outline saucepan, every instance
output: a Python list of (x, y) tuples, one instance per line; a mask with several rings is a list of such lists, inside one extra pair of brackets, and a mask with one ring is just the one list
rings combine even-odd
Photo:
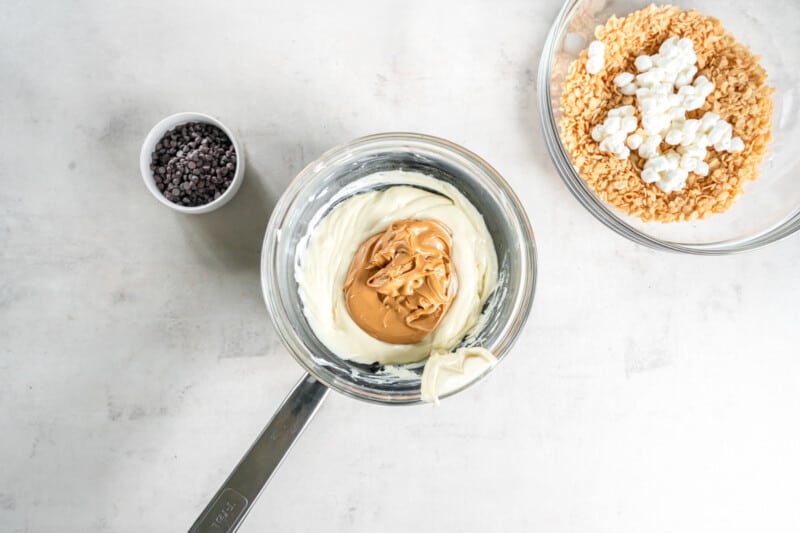
[[(422, 365), (409, 365), (403, 373), (382, 373), (378, 365), (365, 365), (344, 360), (334, 354), (318, 339), (303, 312), (295, 271), (303, 256), (307, 236), (316, 220), (340, 200), (342, 189), (353, 195), (365, 191), (353, 186), (362, 178), (379, 171), (400, 170), (420, 172), (454, 185), (480, 212), (492, 236), (498, 261), (498, 284), (483, 308), (487, 319), (458, 347), (473, 345), (488, 348), (501, 362), (518, 337), (530, 311), (534, 295), (537, 267), (534, 236), (522, 205), (501, 175), (480, 157), (449, 141), (421, 134), (405, 133), (387, 133), (364, 137), (330, 150), (304, 168), (290, 184), (276, 206), (267, 227), (261, 254), (261, 276), (263, 295), (277, 332), (287, 349), (306, 372), (191, 528), (192, 532), (231, 532), (237, 529), (281, 461), (318, 409), (330, 389), (356, 399), (386, 405), (421, 404)], [(442, 394), (442, 398), (458, 393), (491, 372), (490, 367), (471, 382)]]

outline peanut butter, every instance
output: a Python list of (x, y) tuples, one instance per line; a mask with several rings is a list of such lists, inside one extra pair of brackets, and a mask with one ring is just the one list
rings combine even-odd
[(343, 289), (349, 314), (359, 327), (371, 336), (381, 341), (396, 344), (414, 344), (428, 336), (438, 325), (454, 300), (458, 287), (456, 272), (450, 257), (452, 242), (449, 228), (437, 220), (406, 220), (394, 221), (388, 229), (371, 237), (361, 244), (352, 260)]

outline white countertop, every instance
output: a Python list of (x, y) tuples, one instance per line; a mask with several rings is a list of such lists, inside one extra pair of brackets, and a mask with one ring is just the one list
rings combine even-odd
[[(789, 531), (797, 526), (800, 470), (800, 328), (798, 324), (800, 241), (797, 236), (753, 253), (733, 257), (699, 258), (660, 253), (634, 245), (601, 226), (572, 198), (550, 163), (542, 142), (535, 100), (535, 75), (545, 34), (558, 9), (559, 0), (486, 2), (202, 2), (15, 2), (0, 12), (0, 142), (0, 447), (0, 532), (169, 532), (187, 529), (302, 373), (274, 333), (260, 294), (258, 257), (270, 209), (294, 174), (326, 149), (365, 134), (393, 130), (419, 131), (448, 138), (481, 154), (508, 178), (529, 213), (539, 247), (540, 271), (534, 308), (520, 342), (490, 379), (437, 407), (391, 408), (369, 405), (332, 394), (263, 494), (240, 531), (312, 532), (500, 531), (583, 532)], [(164, 116), (185, 109), (215, 114), (238, 133), (247, 147), (247, 176), (239, 195), (221, 211), (200, 217), (180, 216), (155, 202), (137, 172), (139, 146), (150, 127)]]

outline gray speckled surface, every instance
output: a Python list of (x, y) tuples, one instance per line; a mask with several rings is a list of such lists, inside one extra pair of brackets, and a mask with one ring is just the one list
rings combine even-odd
[[(796, 303), (800, 296), (800, 242), (796, 237), (749, 255), (705, 259), (661, 254), (635, 246), (600, 226), (567, 192), (548, 160), (540, 137), (533, 82), (545, 31), (558, 10), (558, 1), (346, 3), (204, 2), (6, 2), (0, 10), (0, 144), (0, 429), (0, 530), (11, 532), (157, 532), (186, 530), (302, 372), (279, 344), (261, 300), (257, 256), (270, 209), (290, 178), (323, 150), (361, 135), (388, 130), (422, 131), (451, 139), (481, 154), (506, 176), (527, 208), (537, 236), (541, 263), (534, 312), (513, 354), (485, 383), (435, 408), (381, 408), (332, 395), (266, 491), (241, 531), (616, 531), (791, 531), (798, 515), (800, 366)], [(241, 135), (249, 158), (246, 180), (236, 199), (216, 213), (195, 218), (174, 214), (150, 198), (138, 173), (138, 150), (147, 130), (162, 117), (184, 109), (213, 113)]]

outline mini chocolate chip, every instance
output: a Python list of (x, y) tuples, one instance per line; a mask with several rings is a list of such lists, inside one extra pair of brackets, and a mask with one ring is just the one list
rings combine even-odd
[(231, 141), (223, 131), (209, 124), (196, 122), (181, 125), (167, 132), (157, 143), (151, 158), (151, 167), (157, 187), (169, 201), (183, 205), (199, 206), (219, 198), (232, 183), (231, 177), (235, 171), (236, 153)]

